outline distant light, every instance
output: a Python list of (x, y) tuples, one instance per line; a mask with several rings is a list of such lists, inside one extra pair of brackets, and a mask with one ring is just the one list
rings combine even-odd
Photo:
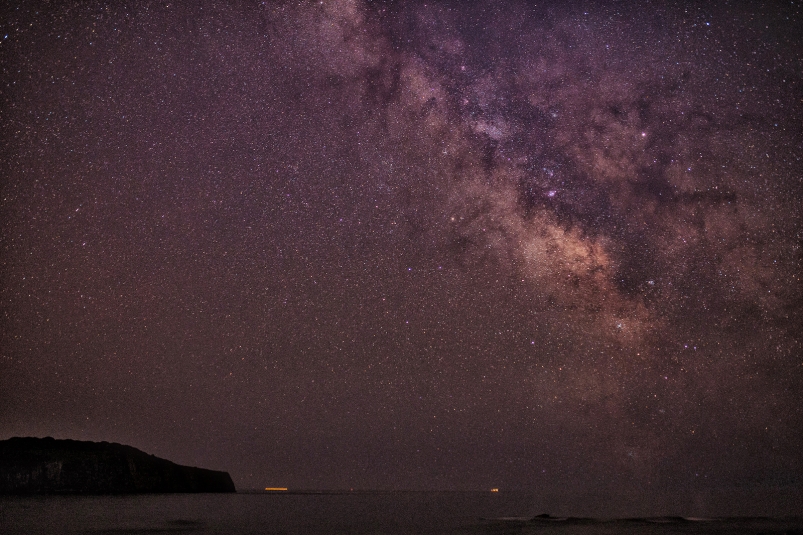
[(267, 487), (263, 490), (268, 491), (286, 491), (289, 489), (285, 487)]
[(499, 492), (499, 489), (497, 488), (492, 488), (490, 491), (494, 493)]

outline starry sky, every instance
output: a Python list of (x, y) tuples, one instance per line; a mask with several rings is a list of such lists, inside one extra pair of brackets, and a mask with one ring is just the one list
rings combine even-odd
[(0, 137), (0, 438), (22, 435), (122, 442), (180, 463), (230, 471), (238, 488), (531, 489), (586, 509), (608, 495), (659, 509), (669, 499), (695, 499), (726, 491), (751, 496), (803, 488), (803, 40), (801, 3), (686, 5), (682, 2), (478, 2), (255, 2), (13, 2), (0, 13)]

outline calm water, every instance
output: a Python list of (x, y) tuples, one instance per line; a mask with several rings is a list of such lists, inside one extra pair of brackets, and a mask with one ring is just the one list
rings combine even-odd
[(582, 522), (567, 520), (527, 521), (508, 517), (532, 517), (527, 494), (499, 493), (402, 492), (397, 493), (283, 494), (241, 494), (195, 495), (184, 494), (162, 495), (67, 497), (0, 497), (0, 534), (55, 534), (78, 533), (110, 534), (183, 533), (225, 534), (532, 534), (541, 533), (572, 534), (679, 534), (690, 533), (755, 534), (803, 534), (803, 519), (756, 519), (689, 521), (668, 518), (665, 522), (630, 521)]

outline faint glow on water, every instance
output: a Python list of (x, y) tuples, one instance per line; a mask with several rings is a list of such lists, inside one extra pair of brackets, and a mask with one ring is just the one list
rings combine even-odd
[(534, 534), (538, 533), (607, 534), (676, 534), (711, 533), (733, 534), (764, 533), (803, 533), (803, 521), (796, 519), (686, 520), (674, 517), (603, 522), (594, 520), (548, 517), (533, 520), (532, 497), (525, 493), (503, 492), (395, 492), (295, 493), (291, 491), (229, 494), (185, 494), (118, 496), (100, 496), (0, 497), (0, 534), (65, 534), (83, 533), (106, 534), (183, 533), (234, 534), (457, 534)]

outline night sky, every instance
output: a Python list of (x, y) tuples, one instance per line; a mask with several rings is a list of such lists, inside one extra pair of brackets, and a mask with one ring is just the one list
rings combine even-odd
[(761, 5), (658, 3), (407, 2), (8, 2), (0, 14), (0, 436), (46, 436), (125, 443), (180, 463), (230, 471), (239, 489), (272, 486), (337, 489), (523, 489), (564, 498), (579, 510), (599, 505), (606, 494), (658, 509), (675, 498), (700, 506), (716, 492), (764, 496), (803, 488), (803, 6), (797, 1)]

